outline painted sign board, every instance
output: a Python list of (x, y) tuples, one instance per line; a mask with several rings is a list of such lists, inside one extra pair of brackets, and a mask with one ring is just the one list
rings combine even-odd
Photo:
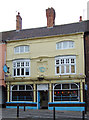
[(38, 85), (37, 86), (37, 90), (48, 90), (48, 84), (40, 84)]
[(39, 67), (40, 72), (45, 72), (45, 67)]

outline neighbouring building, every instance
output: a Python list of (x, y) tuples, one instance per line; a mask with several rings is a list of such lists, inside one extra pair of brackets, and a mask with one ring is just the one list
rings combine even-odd
[[(17, 16), (16, 17), (16, 30), (5, 32), (3, 32), (3, 40), (7, 42), (7, 53), (6, 64), (9, 68), (9, 73), (6, 74), (7, 96), (7, 106), (8, 108), (12, 107), (16, 107), (19, 102), (19, 105), (24, 105), (24, 103), (30, 109), (35, 109), (48, 108), (50, 111), (55, 106), (57, 110), (74, 110), (79, 111), (84, 110), (84, 105), (86, 101), (85, 90), (85, 85), (89, 85), (88, 79), (89, 79), (88, 61), (89, 47), (88, 48), (89, 35), (88, 33), (89, 29), (87, 26), (89, 22), (89, 21), (82, 21), (82, 17), (79, 22), (75, 23), (60, 25), (55, 25), (55, 11), (53, 8), (49, 8), (46, 10), (47, 22), (47, 27), (36, 28), (30, 29), (22, 29), (22, 19), (19, 12)], [(87, 91), (87, 98), (89, 101), (89, 91)]]
[(6, 43), (2, 41), (2, 33), (0, 33), (0, 107), (4, 107), (6, 102), (6, 88), (5, 79), (5, 75), (3, 69), (4, 66), (6, 62)]

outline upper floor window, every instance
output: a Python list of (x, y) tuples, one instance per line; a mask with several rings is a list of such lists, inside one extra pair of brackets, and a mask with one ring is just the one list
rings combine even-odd
[(71, 74), (75, 74), (76, 72), (76, 56), (63, 56), (59, 57), (56, 57), (55, 60), (55, 71), (56, 75), (62, 75)]
[(74, 48), (74, 42), (72, 41), (64, 41), (56, 43), (56, 49), (67, 49)]
[(16, 77), (21, 77), (25, 76), (26, 77), (30, 75), (30, 60), (26, 59), (28, 60), (17, 60), (13, 61), (13, 76)]
[(23, 46), (18, 46), (14, 48), (14, 52), (15, 54), (18, 53), (25, 53), (29, 52), (29, 46), (27, 45)]

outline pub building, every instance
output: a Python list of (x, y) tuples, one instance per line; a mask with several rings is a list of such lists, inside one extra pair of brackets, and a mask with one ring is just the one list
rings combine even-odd
[(54, 106), (56, 110), (62, 110), (79, 111), (83, 111), (86, 100), (85, 92), (86, 76), (87, 72), (86, 63), (87, 59), (86, 48), (86, 39), (88, 39), (88, 32), (88, 27), (86, 27), (89, 22), (88, 20), (84, 21), (80, 20), (79, 22), (61, 25), (55, 25), (55, 18), (56, 14), (54, 9), (52, 8), (48, 8), (47, 10), (46, 8), (47, 26), (45, 27), (36, 28), (28, 29), (22, 29), (22, 19), (19, 12), (17, 16), (16, 17), (16, 30), (11, 31), (3, 32), (3, 40), (7, 42), (7, 51), (6, 64), (9, 68), (9, 73), (6, 73), (7, 96), (7, 100), (6, 105), (7, 108), (16, 108), (18, 103), (22, 108), (25, 103), (26, 108), (31, 109), (43, 109), (45, 108), (51, 110), (52, 110)]

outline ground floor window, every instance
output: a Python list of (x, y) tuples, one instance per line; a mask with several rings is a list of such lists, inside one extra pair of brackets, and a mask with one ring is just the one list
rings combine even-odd
[(54, 102), (59, 101), (79, 101), (80, 100), (79, 97), (80, 99), (79, 94), (79, 85), (75, 83), (70, 83), (72, 84), (54, 84), (53, 87), (53, 100)]
[(11, 100), (14, 101), (33, 101), (33, 85), (13, 85), (15, 86), (11, 86)]

